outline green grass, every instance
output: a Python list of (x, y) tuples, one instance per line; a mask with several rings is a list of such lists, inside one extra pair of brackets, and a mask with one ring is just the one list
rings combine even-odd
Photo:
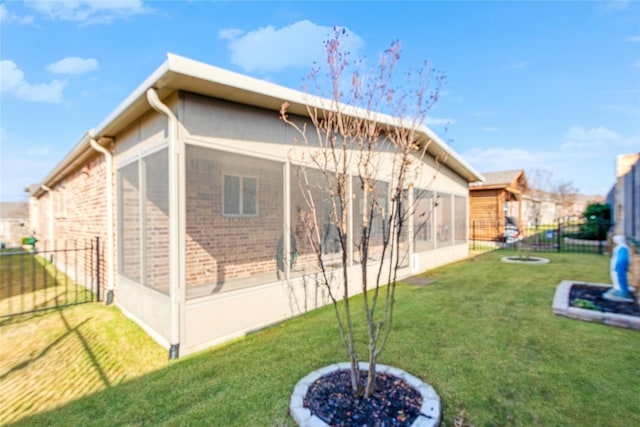
[(6, 317), (1, 317), (29, 311), (49, 309), (64, 305), (90, 301), (94, 298), (92, 293), (82, 286), (78, 285), (46, 259), (38, 254), (22, 253), (11, 254), (12, 250), (2, 250), (0, 258), (0, 319), (0, 326), (12, 321)]
[[(553, 316), (550, 306), (556, 285), (563, 279), (608, 282), (608, 257), (586, 254), (545, 254), (553, 263), (544, 265), (501, 264), (500, 253), (490, 253), (428, 273), (437, 281), (427, 287), (399, 286), (394, 330), (380, 361), (406, 370), (434, 386), (442, 398), (444, 425), (452, 426), (454, 417), (464, 411), (466, 421), (476, 426), (512, 425), (517, 426), (621, 426), (640, 425), (640, 391), (639, 372), (640, 336), (639, 332)], [(243, 426), (294, 425), (286, 410), (293, 386), (302, 376), (324, 365), (346, 360), (338, 340), (332, 309), (324, 308), (250, 335), (244, 339), (168, 363), (167, 354), (114, 309), (90, 303), (6, 327), (2, 333), (0, 387), (2, 393), (0, 414), (9, 413), (20, 418), (16, 425), (194, 425)], [(42, 323), (59, 322), (62, 317), (68, 324), (46, 338), (36, 338), (49, 328)], [(34, 341), (29, 349), (12, 348), (13, 341)], [(55, 402), (42, 404), (53, 395)], [(73, 366), (84, 362), (83, 368)]]

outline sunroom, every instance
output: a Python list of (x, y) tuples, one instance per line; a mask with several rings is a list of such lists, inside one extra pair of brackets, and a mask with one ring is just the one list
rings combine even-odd
[[(168, 60), (111, 115), (96, 134), (114, 139), (115, 242), (116, 304), (170, 351), (171, 358), (223, 342), (329, 303), (326, 291), (313, 277), (318, 273), (318, 259), (311, 248), (301, 213), (307, 208), (300, 184), (302, 174), (307, 181), (320, 180), (322, 173), (292, 155), (295, 149), (293, 130), (279, 119), (279, 108), (287, 100), (297, 120), (305, 121), (305, 94), (169, 54)], [(420, 160), (421, 175), (405, 193), (407, 205), (413, 206), (401, 244), (402, 278), (467, 256), (468, 184), (482, 178), (434, 134), (425, 128), (425, 137), (432, 141), (426, 157)], [(331, 202), (320, 195), (316, 198), (323, 262), (337, 279), (339, 241), (329, 219)], [(362, 191), (354, 176), (346, 177), (352, 199), (345, 213), (350, 231), (359, 227), (363, 212)], [(385, 230), (384, 211), (390, 201), (389, 184), (380, 179), (375, 192), (381, 212), (373, 215), (372, 242)], [(376, 262), (377, 251), (371, 250), (366, 260), (361, 259), (358, 243), (350, 239), (347, 244), (349, 274), (358, 275), (360, 263)], [(446, 154), (445, 165), (436, 164), (436, 157)]]

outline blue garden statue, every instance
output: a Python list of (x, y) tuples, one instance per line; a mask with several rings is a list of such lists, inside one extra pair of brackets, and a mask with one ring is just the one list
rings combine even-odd
[(626, 243), (626, 238), (622, 235), (615, 235), (612, 240), (615, 243), (610, 264), (610, 275), (613, 286), (614, 287), (603, 294), (603, 298), (610, 301), (623, 302), (633, 302), (633, 296), (627, 280), (627, 270), (629, 269), (630, 257), (630, 250)]

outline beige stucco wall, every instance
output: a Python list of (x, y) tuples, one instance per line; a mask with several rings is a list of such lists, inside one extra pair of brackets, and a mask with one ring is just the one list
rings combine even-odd
[[(243, 336), (259, 329), (331, 303), (326, 287), (312, 276), (307, 276), (285, 281), (280, 281), (221, 294), (186, 302), (181, 345), (181, 353), (186, 355), (229, 340)], [(468, 244), (438, 249), (418, 254), (420, 272), (462, 259), (468, 255)], [(362, 292), (358, 288), (361, 277), (361, 266), (355, 266), (348, 269), (353, 285), (351, 295), (357, 295)], [(335, 295), (342, 295), (343, 289), (340, 283), (341, 271), (336, 269), (333, 273), (336, 279), (332, 289)], [(413, 275), (409, 267), (399, 270), (399, 280)], [(371, 271), (376, 270), (373, 265)]]
[[(186, 300), (181, 333), (181, 354), (187, 354), (243, 335), (252, 331), (330, 303), (326, 290), (308, 275), (286, 281), (273, 278), (269, 281), (238, 289)], [(190, 145), (283, 162), (288, 161), (304, 164), (304, 152), (308, 159), (308, 146), (294, 146), (295, 131), (278, 119), (278, 112), (262, 110), (189, 94), (181, 94), (179, 113), (184, 124), (184, 141)], [(467, 181), (445, 167), (438, 167), (434, 159), (427, 158), (417, 162), (419, 173), (413, 183), (415, 187), (449, 195), (468, 196)], [(413, 260), (416, 271), (423, 271), (462, 259), (468, 255), (468, 244), (448, 244), (441, 248), (435, 241), (436, 249), (416, 254)], [(198, 270), (212, 264), (206, 259), (211, 250), (201, 250), (197, 240), (187, 236), (187, 280), (198, 284)], [(218, 201), (220, 195), (210, 194), (195, 182), (190, 184), (189, 172), (187, 170), (187, 182), (193, 189), (194, 194), (201, 193), (206, 200)], [(226, 236), (223, 242), (226, 252), (234, 251), (233, 244), (244, 245), (247, 238), (234, 240)], [(385, 167), (391, 164), (391, 156), (388, 152), (382, 160), (382, 175), (389, 174)], [(277, 196), (264, 201), (265, 205), (282, 203), (282, 195), (279, 191)], [(349, 269), (353, 279), (357, 284), (361, 268), (356, 265)], [(411, 266), (400, 270), (400, 278), (413, 274)], [(204, 207), (192, 203), (187, 216)], [(213, 204), (209, 202), (204, 205), (210, 215)], [(292, 172), (291, 186), (297, 186), (296, 177)], [(251, 158), (246, 158), (243, 168), (251, 165)], [(242, 222), (248, 227), (254, 220), (246, 219)], [(296, 231), (295, 220), (292, 214), (292, 229)], [(191, 255), (197, 256), (197, 262), (190, 262)], [(299, 250), (305, 245), (301, 240), (298, 244)], [(242, 236), (248, 230), (242, 226)], [(300, 257), (297, 266), (305, 261)], [(340, 292), (336, 279), (336, 291)], [(187, 234), (190, 228), (188, 219)], [(202, 242), (209, 241), (201, 237)], [(204, 159), (204, 154), (198, 157)]]

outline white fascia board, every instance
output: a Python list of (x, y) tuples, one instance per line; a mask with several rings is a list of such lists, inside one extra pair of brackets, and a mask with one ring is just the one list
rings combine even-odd
[[(390, 115), (368, 111), (364, 109), (345, 104), (339, 104), (330, 99), (320, 97), (274, 84), (269, 82), (244, 75), (169, 53), (168, 58), (168, 67), (170, 71), (227, 86), (232, 90), (244, 91), (259, 94), (301, 106), (309, 106), (320, 109), (341, 108), (347, 114), (362, 117), (369, 117), (375, 121), (393, 126), (403, 126), (407, 127), (416, 126), (412, 122)], [(445, 142), (429, 128), (422, 123), (415, 130), (423, 134), (464, 169), (468, 170), (468, 176), (464, 177), (472, 181), (484, 181), (484, 177), (476, 171)]]
[[(116, 136), (108, 134), (114, 126), (117, 128), (116, 122), (126, 121), (128, 115), (136, 104), (146, 103), (146, 91), (151, 87), (158, 89), (181, 90), (180, 83), (190, 79), (217, 85), (217, 89), (227, 88), (226, 93), (219, 93), (220, 98), (232, 98), (231, 93), (243, 93), (260, 95), (273, 101), (271, 108), (286, 101), (296, 108), (296, 113), (306, 113), (306, 108), (329, 109), (341, 108), (347, 114), (371, 119), (392, 126), (415, 126), (415, 124), (397, 117), (369, 111), (349, 105), (336, 103), (335, 101), (281, 86), (170, 53), (168, 52), (166, 61), (159, 67), (122, 102), (95, 130), (96, 137), (107, 136)], [(417, 126), (416, 130), (424, 135), (442, 151), (450, 157), (446, 164), (470, 182), (484, 180), (483, 176), (476, 171), (447, 144), (424, 124)], [(76, 145), (43, 181), (45, 185), (55, 184), (54, 180), (70, 166), (76, 162), (78, 157), (90, 150), (90, 136), (88, 131)], [(164, 87), (172, 84), (176, 87)]]

